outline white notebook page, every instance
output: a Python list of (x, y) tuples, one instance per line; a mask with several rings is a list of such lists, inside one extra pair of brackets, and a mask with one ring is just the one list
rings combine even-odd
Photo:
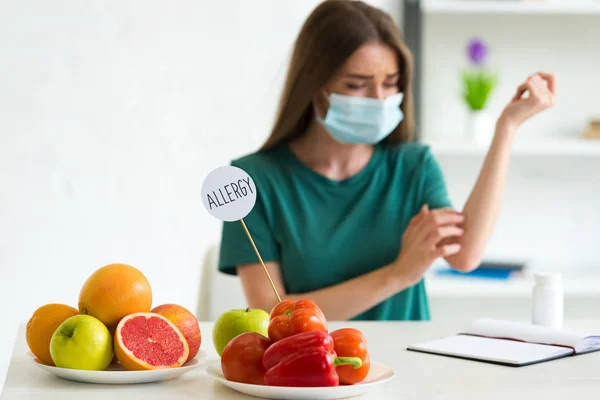
[(557, 329), (536, 325), (517, 322), (497, 320), (487, 318), (483, 318), (475, 321), (464, 333), (495, 338), (508, 338), (520, 340), (527, 342), (554, 345), (560, 345), (574, 348), (578, 353), (586, 351), (600, 346), (600, 336), (596, 336), (585, 333), (574, 332), (563, 329)]
[(572, 349), (507, 340), (485, 338), (476, 336), (462, 335), (456, 335), (408, 346), (412, 350), (418, 350), (430, 353), (477, 359), (510, 364), (515, 365), (527, 364), (555, 358), (573, 353)]

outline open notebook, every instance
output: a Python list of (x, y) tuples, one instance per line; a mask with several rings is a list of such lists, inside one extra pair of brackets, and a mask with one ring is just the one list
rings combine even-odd
[(556, 329), (531, 324), (482, 318), (477, 320), (465, 331), (456, 335), (411, 345), (408, 350), (454, 357), (518, 367), (551, 360), (572, 355), (577, 355), (593, 351), (600, 350), (600, 336), (570, 331), (563, 329)]

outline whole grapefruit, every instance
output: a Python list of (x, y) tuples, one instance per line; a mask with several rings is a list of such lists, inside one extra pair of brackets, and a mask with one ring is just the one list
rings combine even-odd
[(194, 358), (198, 353), (201, 343), (201, 333), (198, 322), (194, 314), (184, 307), (177, 304), (161, 304), (150, 311), (159, 314), (165, 317), (177, 327), (184, 336), (189, 346), (189, 353), (188, 360)]
[(80, 312), (95, 317), (105, 324), (112, 334), (121, 319), (127, 315), (139, 312), (148, 312), (152, 304), (152, 291), (149, 282), (142, 272), (131, 265), (116, 263), (104, 266), (95, 271), (85, 282), (81, 288), (78, 303)]
[(54, 365), (50, 352), (50, 342), (53, 335), (57, 328), (68, 318), (79, 314), (78, 310), (68, 305), (55, 303), (40, 306), (32, 315), (28, 321), (26, 327), (26, 341), (30, 350), (42, 363), (53, 367)]

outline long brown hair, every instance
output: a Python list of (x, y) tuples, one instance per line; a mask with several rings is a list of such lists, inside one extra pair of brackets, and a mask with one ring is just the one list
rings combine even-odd
[(411, 87), (413, 71), (413, 59), (412, 54), (404, 42), (399, 28), (388, 14), (361, 1), (347, 0), (326, 0), (314, 9), (305, 22), (296, 41), (274, 125), (269, 137), (259, 151), (268, 150), (302, 135), (307, 129), (314, 115), (312, 98), (327, 82), (356, 50), (368, 41), (377, 41), (387, 44), (397, 52), (400, 77), (398, 83), (399, 90), (405, 93), (401, 107), (405, 118), (384, 141), (390, 143), (398, 143), (413, 139), (414, 121), (413, 100)]

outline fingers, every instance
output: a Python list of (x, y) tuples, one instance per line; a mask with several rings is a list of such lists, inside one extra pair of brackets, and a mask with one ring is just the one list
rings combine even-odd
[(522, 84), (518, 87), (516, 92), (512, 99), (512, 101), (514, 101), (519, 100), (528, 89), (528, 87), (527, 82), (523, 84)]
[(556, 94), (556, 79), (555, 75), (549, 73), (543, 72), (538, 72), (537, 75), (541, 77), (547, 84), (547, 86), (550, 92), (554, 95)]
[(445, 257), (453, 255), (459, 253), (461, 249), (461, 245), (459, 244), (448, 244), (450, 245), (440, 246), (440, 247), (436, 249), (436, 255), (439, 257)]
[(428, 214), (429, 210), (428, 205), (424, 204), (421, 208), (418, 214), (413, 217), (410, 222), (408, 228), (418, 225), (419, 222)]
[(520, 100), (527, 91), (532, 102), (538, 102), (544, 105), (549, 106), (554, 105), (555, 99), (556, 84), (554, 75), (542, 72), (540, 72), (528, 77), (527, 81), (518, 87), (515, 94), (512, 99), (512, 101)]
[(464, 216), (453, 209), (445, 208), (443, 209), (437, 209), (430, 212), (421, 222), (418, 227), (416, 232), (417, 240), (424, 241), (433, 231), (439, 227), (447, 225), (461, 225), (464, 221)]
[(453, 209), (449, 208), (442, 208), (436, 209), (431, 211), (429, 217), (435, 222), (439, 224), (454, 223), (462, 223), (464, 220), (464, 216), (459, 212)]
[(428, 205), (424, 205), (416, 216), (412, 218), (402, 238), (401, 251), (395, 264), (403, 273), (420, 277), (437, 257), (446, 257), (459, 253), (462, 248), (461, 244), (456, 242), (455, 238), (463, 235), (464, 231), (460, 226), (464, 221), (464, 216), (455, 210), (448, 208), (429, 210)]
[(534, 106), (541, 106), (542, 109), (555, 105), (555, 97), (546, 81), (539, 75), (536, 74), (529, 77), (527, 81), (519, 86), (512, 100), (513, 101), (517, 101), (523, 98), (523, 96), (526, 92), (530, 93), (526, 100)]
[(442, 240), (452, 237), (461, 237), (464, 233), (463, 229), (453, 225), (447, 226), (442, 226), (435, 229), (431, 232), (426, 239), (429, 246), (434, 247)]
[(545, 81), (537, 74), (529, 79), (532, 95), (531, 97), (534, 104), (542, 106), (544, 108), (554, 105), (554, 96), (550, 91)]
[(529, 98), (533, 101), (538, 100), (540, 100), (544, 98), (543, 90), (540, 86), (540, 83), (536, 75), (532, 77), (527, 80), (527, 86), (530, 93), (530, 94)]

